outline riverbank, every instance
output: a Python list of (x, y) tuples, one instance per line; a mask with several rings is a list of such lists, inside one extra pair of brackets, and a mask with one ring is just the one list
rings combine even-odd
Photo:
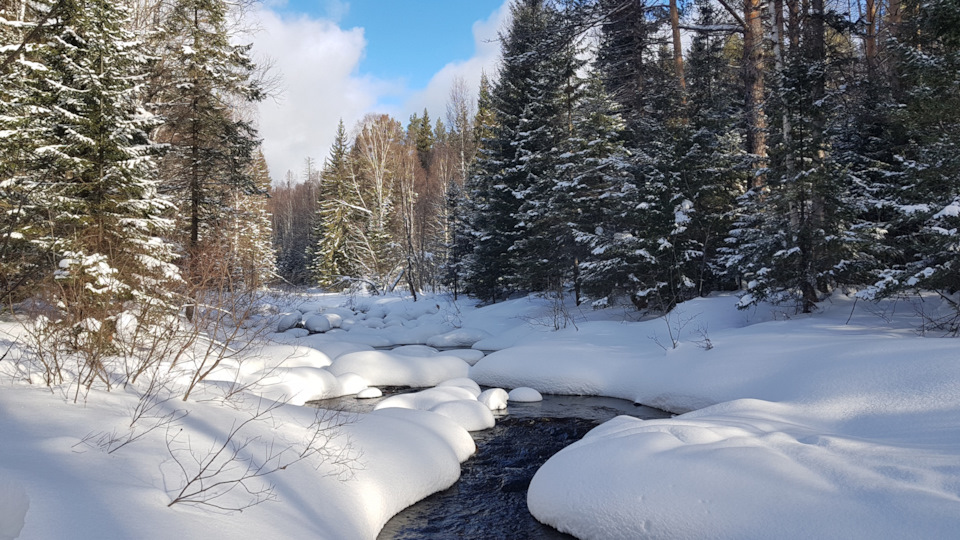
[[(455, 482), (474, 445), (460, 420), (427, 411), (388, 408), (340, 422), (324, 454), (294, 463), (261, 480), (274, 486), (276, 498), (227, 515), (212, 506), (167, 505), (181, 477), (170, 449), (190, 448), (198, 459), (266, 402), (256, 396), (284, 400), (267, 421), (248, 424), (243, 438), (250, 457), (269, 456), (269, 448), (298, 448), (316, 419), (310, 410), (292, 404), (356, 392), (401, 373), (405, 384), (418, 385), (466, 375), (483, 385), (507, 388), (530, 386), (543, 392), (613, 396), (684, 414), (668, 420), (610, 420), (547, 462), (530, 483), (529, 505), (537, 519), (584, 538), (689, 537), (938, 537), (960, 526), (960, 372), (960, 351), (956, 339), (917, 335), (916, 307), (906, 302), (865, 305), (840, 296), (813, 316), (798, 316), (773, 307), (741, 313), (730, 295), (684, 303), (668, 317), (632, 322), (623, 310), (584, 311), (540, 298), (524, 298), (481, 308), (439, 297), (415, 303), (395, 298), (350, 298), (315, 295), (297, 305), (306, 313), (338, 314), (340, 327), (319, 334), (297, 329), (269, 336), (275, 342), (258, 357), (223, 366), (189, 402), (165, 401), (159, 411), (190, 413), (178, 425), (192, 436), (190, 447), (176, 430), (156, 429), (111, 454), (90, 440), (89, 434), (129, 433), (130, 412), (141, 401), (136, 389), (94, 390), (76, 404), (64, 390), (38, 386), (13, 369), (15, 354), (0, 363), (0, 487), (0, 538), (101, 538), (107, 535), (147, 538), (186, 536), (373, 538), (390, 517), (404, 507)], [(482, 357), (414, 346), (398, 352), (373, 348), (411, 343), (445, 346), (458, 339), (492, 353)], [(242, 406), (221, 399), (231, 383), (256, 381), (240, 393)]]

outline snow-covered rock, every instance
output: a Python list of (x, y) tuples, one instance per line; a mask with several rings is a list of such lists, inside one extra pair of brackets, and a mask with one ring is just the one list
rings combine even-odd
[(469, 389), (451, 386), (430, 388), (416, 392), (393, 395), (385, 399), (376, 405), (375, 410), (394, 407), (422, 410), (430, 410), (438, 404), (451, 401), (466, 400), (477, 400)]
[(332, 326), (328, 318), (323, 315), (309, 315), (304, 318), (303, 325), (310, 333), (323, 333), (331, 330)]
[(332, 312), (326, 312), (321, 314), (322, 317), (326, 318), (332, 328), (340, 328), (343, 322), (343, 318), (341, 314)]
[(277, 332), (285, 332), (290, 329), (294, 328), (301, 324), (303, 314), (298, 311), (291, 312), (282, 314), (279, 319), (277, 325)]
[(417, 356), (423, 357), (436, 356), (439, 352), (437, 349), (423, 345), (402, 345), (391, 350), (390, 353), (408, 356)]
[(369, 387), (364, 389), (357, 393), (356, 397), (360, 399), (369, 399), (382, 397), (382, 392), (379, 388), (373, 387)]
[(483, 404), (473, 399), (467, 400), (457, 400), (440, 403), (429, 409), (431, 411), (450, 418), (462, 426), (468, 431), (479, 431), (491, 428), (495, 426), (495, 420), (489, 408)]
[(485, 353), (479, 350), (473, 349), (451, 349), (444, 351), (443, 355), (454, 356), (462, 359), (472, 366), (485, 357)]
[(542, 395), (535, 389), (528, 387), (518, 387), (510, 391), (508, 395), (508, 400), (511, 402), (538, 402), (543, 400)]
[(480, 387), (474, 380), (464, 377), (444, 381), (437, 385), (439, 387), (445, 387), (450, 386), (462, 388), (469, 390), (475, 398), (480, 395), (481, 391)]
[(498, 388), (493, 388), (482, 391), (477, 398), (479, 402), (484, 404), (491, 410), (493, 411), (506, 409), (508, 402), (508, 394), (504, 389)]

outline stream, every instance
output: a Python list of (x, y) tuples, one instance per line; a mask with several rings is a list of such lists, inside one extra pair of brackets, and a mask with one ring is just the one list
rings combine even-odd
[[(625, 414), (644, 419), (667, 418), (669, 413), (618, 399), (601, 397), (543, 395), (543, 402), (510, 404), (508, 410), (499, 412), (495, 428), (472, 433), (477, 445), (477, 452), (461, 465), (461, 479), (451, 488), (428, 497), (402, 511), (386, 523), (377, 540), (439, 538), (504, 538), (562, 539), (573, 538), (537, 522), (528, 512), (526, 502), (527, 488), (534, 474), (547, 459), (563, 448), (582, 438), (590, 429), (618, 415)], [(380, 400), (359, 400), (349, 396), (341, 398), (310, 403), (325, 408), (339, 408), (350, 411), (367, 412)], [(405, 388), (385, 388), (384, 396), (412, 390)]]

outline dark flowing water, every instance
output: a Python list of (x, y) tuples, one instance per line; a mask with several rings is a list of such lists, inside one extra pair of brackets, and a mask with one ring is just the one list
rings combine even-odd
[[(543, 402), (510, 404), (505, 414), (499, 415), (495, 428), (472, 433), (478, 448), (477, 453), (461, 465), (461, 479), (451, 488), (433, 495), (409, 507), (392, 518), (378, 536), (378, 540), (435, 538), (440, 539), (510, 538), (549, 539), (572, 538), (538, 522), (528, 513), (526, 502), (527, 488), (536, 471), (549, 457), (581, 438), (592, 428), (618, 415), (625, 414), (645, 419), (670, 417), (669, 413), (613, 398), (545, 395)], [(316, 403), (323, 407), (338, 406), (360, 412), (371, 410), (376, 401), (348, 398)], [(385, 394), (393, 393), (400, 389), (386, 389)]]

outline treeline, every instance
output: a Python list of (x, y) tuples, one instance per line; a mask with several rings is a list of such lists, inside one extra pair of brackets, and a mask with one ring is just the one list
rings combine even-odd
[[(353, 142), (343, 138), (321, 173), (318, 224), (303, 263), (322, 284), (346, 276), (388, 283), (404, 270), (415, 288), (438, 282), (492, 302), (518, 292), (571, 292), (598, 305), (627, 299), (637, 306), (665, 310), (680, 301), (718, 289), (745, 288), (744, 306), (763, 300), (792, 303), (808, 312), (835, 287), (855, 286), (866, 299), (918, 288), (954, 295), (960, 284), (960, 4), (951, 0), (868, 0), (843, 4), (820, 0), (747, 0), (741, 4), (639, 0), (517, 0), (512, 7), (512, 24), (500, 34), (502, 60), (495, 82), (482, 85), (469, 128), (449, 130), (472, 137), (457, 156), (468, 156), (466, 173), (442, 174), (421, 158), (415, 141), (387, 119), (367, 119)], [(382, 127), (397, 144), (394, 158), (375, 160), (376, 147), (362, 138)], [(390, 198), (370, 202), (378, 174), (374, 162), (390, 180)], [(404, 206), (423, 198), (422, 214)]]
[(266, 200), (270, 181), (251, 116), (251, 105), (265, 97), (262, 75), (249, 56), (249, 46), (239, 45), (241, 6), (221, 0), (3, 0), (0, 4), (0, 282), (0, 300), (7, 306), (28, 297), (61, 328), (110, 341), (121, 312), (156, 322), (188, 305), (188, 317), (207, 290), (255, 289), (275, 275)]
[(341, 121), (330, 154), (319, 169), (309, 157), (299, 178), (289, 171), (285, 182), (274, 189), (271, 204), (278, 270), (285, 279), (297, 284), (318, 284), (325, 287), (358, 287), (377, 293), (400, 286), (414, 294), (442, 289), (453, 236), (453, 209), (462, 195), (462, 188), (475, 152), (472, 104), (463, 81), (455, 82), (445, 121), (431, 119), (429, 111), (412, 115), (406, 126), (386, 115), (369, 114), (349, 132)]

